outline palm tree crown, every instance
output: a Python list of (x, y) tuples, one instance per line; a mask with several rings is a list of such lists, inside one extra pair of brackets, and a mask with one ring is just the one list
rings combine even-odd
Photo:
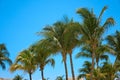
[[(31, 50), (32, 50), (32, 52), (34, 52), (35, 53), (35, 62), (36, 62), (36, 64), (40, 68), (40, 71), (41, 71), (41, 77), (42, 77), (42, 80), (46, 79), (44, 78), (44, 72), (43, 72), (46, 65), (48, 64), (51, 64), (51, 66), (53, 66), (54, 68), (55, 62), (53, 58), (50, 58), (51, 54), (52, 54), (51, 47), (50, 46), (48, 46), (50, 43), (47, 42), (47, 40), (44, 39), (39, 41), (39, 42), (37, 42), (37, 43), (31, 46)], [(48, 44), (45, 43), (48, 43)], [(46, 45), (47, 45), (47, 46)]]
[(116, 55), (116, 62), (117, 60), (120, 61), (120, 32), (118, 31), (116, 31), (116, 34), (111, 36), (110, 34), (107, 38), (107, 39), (110, 51), (112, 54)]
[(106, 5), (102, 10), (99, 16), (97, 18), (93, 11), (92, 9), (91, 11), (85, 8), (82, 8), (78, 9), (77, 13), (82, 17), (83, 21), (83, 23), (80, 30), (81, 30), (82, 35), (81, 39), (81, 43), (85, 45), (89, 45), (87, 46), (91, 47), (92, 59), (92, 65), (91, 76), (91, 80), (92, 80), (92, 75), (94, 71), (94, 62), (95, 56), (97, 53), (96, 49), (97, 49), (99, 42), (100, 39), (101, 41), (102, 37), (102, 36), (108, 27), (109, 27), (115, 23), (113, 18), (111, 17), (107, 18), (107, 19), (102, 25), (101, 23), (101, 19), (104, 12), (107, 8)]
[(32, 80), (32, 76), (31, 76), (33, 72), (34, 72), (36, 68), (34, 55), (33, 52), (32, 54), (30, 50), (24, 50), (20, 52), (16, 59), (15, 63), (10, 67), (10, 71), (13, 71), (11, 72), (18, 70), (23, 70), (28, 73), (29, 73), (30, 80)]
[(75, 80), (74, 72), (73, 67), (72, 56), (72, 52), (73, 48), (75, 48), (77, 44), (78, 40), (77, 38), (79, 30), (80, 30), (79, 28), (79, 24), (74, 22), (73, 22), (72, 18), (70, 21), (66, 16), (64, 19), (66, 21), (62, 22), (64, 21), (59, 21), (52, 25), (53, 26), (48, 26), (44, 28), (44, 32), (43, 33), (46, 38), (51, 40), (54, 44), (57, 44), (55, 45), (57, 49), (56, 53), (57, 52), (61, 52), (61, 53), (63, 60), (65, 68), (66, 78), (66, 80), (68, 80), (68, 74), (66, 60), (66, 56), (68, 52), (70, 56), (71, 69), (73, 78), (73, 80)]

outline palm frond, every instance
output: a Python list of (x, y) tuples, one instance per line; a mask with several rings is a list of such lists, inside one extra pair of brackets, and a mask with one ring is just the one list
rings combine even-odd
[(55, 66), (55, 62), (53, 58), (49, 58), (46, 62), (46, 64), (50, 63), (52, 67), (53, 66), (54, 67)]
[(114, 19), (111, 17), (109, 18), (107, 18), (107, 19), (104, 23), (103, 25), (104, 29), (110, 28), (109, 27), (114, 25), (115, 23)]
[(84, 19), (90, 17), (88, 16), (92, 16), (91, 15), (90, 11), (86, 8), (81, 8), (77, 10), (77, 12), (80, 16), (84, 18)]
[(76, 58), (82, 57), (91, 58), (91, 54), (90, 54), (83, 52), (79, 52), (76, 56)]
[(108, 7), (106, 6), (104, 6), (98, 18), (98, 20), (99, 22), (103, 14)]

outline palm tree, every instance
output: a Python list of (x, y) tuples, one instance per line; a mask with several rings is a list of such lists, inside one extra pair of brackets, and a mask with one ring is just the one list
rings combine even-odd
[(80, 30), (79, 27), (80, 26), (76, 21), (75, 23), (72, 19), (67, 23), (64, 25), (68, 26), (66, 30), (68, 30), (65, 32), (67, 33), (63, 35), (65, 35), (66, 46), (67, 50), (66, 48), (68, 55), (69, 53), (70, 63), (71, 67), (72, 79), (75, 80), (75, 78), (74, 69), (72, 56), (73, 50), (78, 44), (79, 40), (78, 41), (78, 36), (80, 31), (78, 30)]
[(5, 69), (6, 68), (5, 64), (6, 62), (11, 65), (12, 63), (12, 62), (9, 57), (9, 52), (7, 50), (6, 46), (4, 44), (0, 44), (0, 67), (1, 65), (2, 69)]
[(80, 26), (79, 28), (80, 24), (78, 23), (73, 21), (73, 19), (69, 19), (69, 18), (65, 16), (64, 18), (64, 22), (61, 22), (64, 24), (65, 28), (65, 33), (63, 34), (64, 36), (63, 40), (66, 41), (64, 43), (65, 49), (69, 55), (71, 68), (72, 78), (74, 80), (75, 80), (74, 69), (72, 55), (73, 49), (77, 46), (79, 39), (78, 41), (78, 37), (80, 30), (79, 32), (80, 28), (79, 30)]
[(38, 67), (40, 68), (42, 80), (45, 80), (44, 75), (44, 69), (47, 64), (52, 64), (50, 65), (54, 67), (55, 63), (54, 59), (49, 57), (52, 55), (51, 54), (51, 50), (52, 51), (50, 46), (47, 46), (46, 47), (46, 43), (47, 45), (50, 43), (47, 44), (46, 42), (48, 41), (43, 39), (41, 40), (33, 45), (32, 44), (31, 49), (35, 54), (35, 61)]
[(116, 31), (116, 34), (111, 36), (110, 34), (107, 38), (109, 48), (111, 53), (115, 55), (116, 55), (116, 59), (115, 62), (118, 61), (120, 61), (120, 32), (118, 31)]
[[(102, 70), (100, 67), (95, 69), (94, 68), (93, 76), (93, 80), (105, 80), (106, 78), (106, 73), (101, 72)], [(85, 75), (87, 80), (90, 80), (90, 74), (87, 74)]]
[[(109, 51), (107, 45), (103, 45), (100, 43), (96, 49), (96, 53), (98, 54), (95, 54), (95, 58), (96, 62), (95, 62), (98, 69), (99, 65), (99, 61), (102, 60), (106, 60), (107, 62), (108, 58), (108, 55), (104, 53)], [(90, 52), (92, 52), (90, 47), (88, 46), (83, 46), (82, 49), (82, 51), (77, 54), (76, 57), (77, 58), (81, 57), (92, 58), (92, 53)]]
[[(85, 61), (83, 65), (83, 69), (82, 67), (79, 71), (81, 73), (83, 73), (78, 76), (78, 80), (81, 78), (83, 78), (83, 77), (87, 79), (85, 80), (90, 80), (91, 64), (92, 66), (91, 62), (87, 61)], [(105, 72), (103, 72), (103, 68), (99, 67), (97, 68), (95, 68), (93, 74), (93, 80), (105, 80), (106, 78), (107, 73)]]
[(97, 68), (99, 67), (99, 61), (102, 60), (106, 60), (106, 62), (109, 58), (107, 54), (104, 53), (109, 52), (108, 47), (109, 46), (100, 44), (97, 46), (99, 46), (96, 51), (97, 55), (96, 53), (95, 57)]
[(76, 44), (77, 46), (77, 40), (78, 42), (77, 37), (76, 39), (78, 33), (77, 33), (79, 29), (78, 30), (78, 26), (79, 28), (78, 23), (74, 23), (73, 20), (68, 21), (70, 20), (67, 18), (66, 17), (64, 22), (60, 21), (56, 22), (53, 26), (48, 26), (44, 28), (44, 32), (43, 33), (46, 38), (49, 39), (55, 43), (59, 53), (60, 51), (63, 59), (65, 69), (66, 79), (67, 80), (68, 80), (68, 73), (66, 61), (66, 56), (68, 52), (70, 56), (71, 69), (73, 78), (73, 80), (75, 80), (73, 65), (72, 56), (72, 49), (75, 48)]
[(35, 61), (35, 57), (33, 53), (29, 50), (24, 50), (20, 52), (16, 59), (15, 63), (12, 65), (11, 64), (10, 71), (13, 72), (17, 70), (23, 70), (29, 74), (29, 76), (30, 80), (32, 80), (32, 74), (35, 70), (36, 68)]
[(118, 60), (116, 63), (112, 64), (108, 62), (104, 62), (103, 66), (102, 67), (102, 72), (105, 73), (106, 73), (106, 79), (104, 80), (113, 80), (119, 75), (115, 74), (119, 71), (120, 71), (120, 62)]
[(83, 68), (79, 69), (79, 72), (83, 74), (80, 74), (78, 77), (78, 79), (85, 77), (87, 80), (88, 78), (87, 77), (88, 73), (89, 75), (91, 71), (91, 64), (92, 66), (91, 62), (87, 61), (85, 61), (83, 65)]
[(100, 67), (95, 69), (94, 70), (94, 75), (93, 80), (105, 80), (106, 78), (106, 73), (102, 72), (102, 68)]
[(48, 26), (44, 28), (44, 30), (43, 35), (44, 35), (46, 39), (50, 40), (50, 42), (54, 43), (55, 45), (56, 43), (55, 48), (57, 47), (58, 48), (58, 52), (62, 52), (61, 53), (63, 60), (65, 69), (66, 79), (67, 80), (68, 80), (68, 73), (66, 61), (66, 56), (67, 54), (65, 42), (64, 37), (65, 39), (64, 35), (65, 36), (64, 34), (66, 33), (66, 26), (61, 22), (57, 22), (52, 26)]
[(102, 25), (101, 22), (101, 18), (104, 12), (107, 8), (106, 5), (102, 10), (99, 16), (97, 18), (93, 11), (92, 9), (91, 11), (85, 8), (82, 8), (78, 9), (77, 13), (82, 17), (83, 21), (83, 25), (82, 25), (80, 30), (81, 30), (82, 35), (81, 39), (81, 43), (85, 45), (85, 44), (91, 47), (92, 59), (92, 65), (91, 76), (91, 80), (92, 80), (92, 76), (94, 71), (94, 64), (95, 54), (97, 54), (96, 52), (96, 48), (98, 47), (97, 45), (99, 44), (99, 40), (103, 39), (102, 38), (102, 34), (103, 35), (106, 29), (115, 23), (113, 18), (112, 17), (108, 18), (107, 19)]
[(20, 75), (16, 75), (13, 79), (14, 80), (22, 80), (23, 79)]

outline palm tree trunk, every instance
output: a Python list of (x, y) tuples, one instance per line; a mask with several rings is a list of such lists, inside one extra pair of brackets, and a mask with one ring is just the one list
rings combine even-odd
[(66, 53), (62, 53), (63, 60), (65, 69), (66, 79), (67, 80), (68, 80), (68, 73), (66, 60)]
[(30, 80), (32, 80), (32, 74), (30, 72), (29, 75)]
[(42, 80), (44, 80), (44, 72), (42, 68), (41, 72)]
[(70, 62), (72, 75), (72, 79), (75, 80), (74, 70), (72, 57), (72, 53), (71, 51), (69, 55), (70, 57)]
[(91, 73), (90, 80), (93, 80), (94, 66), (95, 61), (94, 63), (95, 56), (95, 52), (96, 44), (93, 44), (92, 47), (92, 64)]
[(64, 64), (66, 76), (66, 80), (68, 80), (68, 73), (66, 61), (64, 61)]
[(93, 76), (94, 68), (94, 61), (95, 53), (93, 53), (92, 56), (92, 65), (91, 72), (91, 76), (90, 80), (93, 80)]

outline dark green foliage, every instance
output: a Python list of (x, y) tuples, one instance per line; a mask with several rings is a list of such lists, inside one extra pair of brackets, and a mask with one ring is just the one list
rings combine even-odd
[(64, 77), (65, 76), (59, 76), (54, 80), (65, 80)]
[(7, 50), (6, 46), (4, 44), (0, 44), (0, 68), (1, 66), (3, 70), (4, 69), (6, 68), (5, 63), (8, 63), (10, 66), (12, 63), (12, 62), (9, 57), (9, 52)]
[(23, 80), (23, 77), (19, 75), (17, 75), (12, 79), (15, 80)]
[(116, 31), (115, 35), (109, 35), (107, 38), (109, 49), (110, 53), (114, 54), (116, 57), (116, 62), (117, 60), (120, 61), (120, 32), (118, 31)]
[(85, 9), (87, 8), (82, 8), (78, 9), (77, 13), (81, 16), (83, 20), (82, 25), (81, 27), (80, 25), (80, 30), (82, 31), (80, 31), (82, 35), (80, 41), (82, 44), (82, 46), (87, 46), (92, 50), (89, 50), (91, 54), (92, 58), (92, 63), (91, 76), (91, 80), (92, 80), (93, 76), (94, 68), (95, 67), (94, 64), (95, 58), (98, 54), (97, 49), (99, 49), (99, 46), (98, 46), (100, 42), (101, 39), (102, 41), (102, 37), (106, 30), (107, 29), (112, 25), (114, 25), (115, 22), (113, 18), (111, 17), (107, 18), (105, 22), (102, 24), (101, 23), (101, 19), (103, 14), (107, 8), (106, 5), (102, 10), (99, 16), (98, 17), (94, 14), (93, 9), (91, 10)]

